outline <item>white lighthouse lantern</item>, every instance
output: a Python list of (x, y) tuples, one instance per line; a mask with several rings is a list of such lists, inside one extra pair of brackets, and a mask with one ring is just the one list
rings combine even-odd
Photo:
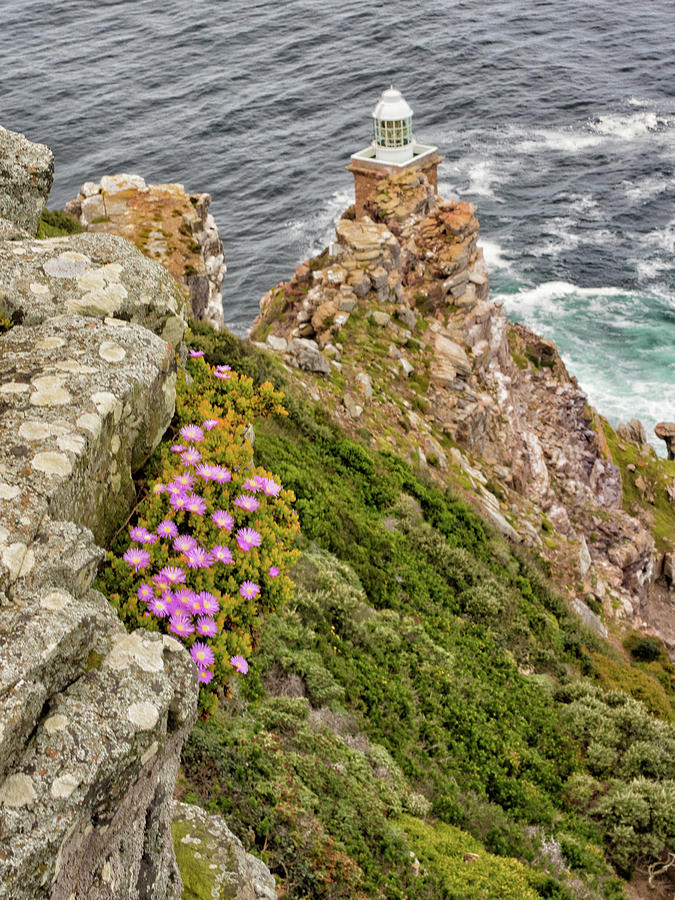
[(413, 112), (399, 90), (392, 86), (384, 91), (372, 114), (373, 120), (375, 154), (377, 160), (387, 163), (404, 164), (412, 160), (414, 155), (413, 148), (412, 118)]

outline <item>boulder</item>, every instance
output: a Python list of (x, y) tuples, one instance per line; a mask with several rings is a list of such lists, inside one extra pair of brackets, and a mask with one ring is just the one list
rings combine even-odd
[(291, 365), (303, 370), (323, 374), (330, 374), (330, 362), (319, 350), (315, 341), (310, 340), (303, 338), (295, 338), (289, 343), (288, 347), (287, 358)]
[(675, 423), (671, 422), (660, 422), (655, 427), (655, 433), (657, 437), (665, 441), (669, 460), (675, 459)]
[(449, 384), (453, 382), (458, 374), (467, 375), (471, 373), (471, 364), (463, 348), (454, 341), (446, 334), (440, 331), (434, 335), (434, 353), (431, 363), (431, 379), (442, 384)]
[(261, 860), (246, 851), (238, 838), (231, 832), (226, 823), (220, 816), (210, 815), (198, 806), (176, 802), (172, 827), (176, 856), (183, 875), (185, 894), (194, 897), (226, 897), (230, 900), (276, 900), (277, 896), (274, 878)]
[(633, 419), (626, 423), (620, 423), (616, 429), (616, 434), (624, 440), (640, 445), (647, 444), (647, 439), (644, 427), (639, 420)]
[(67, 237), (9, 243), (9, 251), (0, 255), (0, 314), (27, 326), (39, 324), (54, 316), (65, 314), (126, 320), (144, 326), (175, 346), (180, 343), (187, 325), (186, 301), (177, 284), (163, 266), (145, 257), (128, 241), (116, 235), (85, 233)]
[(591, 628), (595, 631), (602, 637), (606, 639), (608, 635), (607, 628), (599, 617), (579, 598), (573, 598), (571, 602), (572, 608), (580, 617), (585, 625)]
[(30, 142), (22, 135), (0, 127), (0, 216), (32, 235), (36, 234), (41, 214), (46, 204), (53, 181), (54, 167), (54, 158), (52, 152), (44, 145)]

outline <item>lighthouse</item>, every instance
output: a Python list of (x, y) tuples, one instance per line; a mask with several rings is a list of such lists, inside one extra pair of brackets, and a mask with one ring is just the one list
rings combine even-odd
[(419, 143), (415, 138), (412, 129), (413, 111), (399, 90), (392, 86), (383, 92), (372, 113), (373, 129), (373, 140), (369, 146), (353, 154), (348, 169), (354, 175), (356, 218), (366, 215), (365, 204), (376, 188), (378, 180), (390, 174), (419, 169), (437, 192), (437, 168), (442, 159), (438, 154), (438, 147)]

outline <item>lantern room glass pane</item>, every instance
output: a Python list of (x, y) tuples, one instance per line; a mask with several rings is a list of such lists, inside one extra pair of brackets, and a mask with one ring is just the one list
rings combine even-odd
[(389, 148), (396, 148), (406, 146), (412, 142), (412, 118), (398, 120), (384, 120), (374, 119), (374, 126), (375, 140), (381, 146)]

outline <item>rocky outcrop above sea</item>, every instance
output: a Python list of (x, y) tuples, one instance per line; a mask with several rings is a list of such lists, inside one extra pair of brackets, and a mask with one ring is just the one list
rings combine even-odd
[(81, 225), (91, 232), (120, 235), (135, 244), (144, 254), (167, 268), (188, 298), (190, 319), (207, 322), (217, 329), (223, 328), (223, 301), (221, 289), (226, 270), (224, 250), (214, 218), (209, 212), (210, 194), (187, 194), (182, 184), (147, 184), (139, 175), (119, 174), (100, 178), (100, 182), (86, 182), (75, 199), (66, 204), (66, 211), (78, 218)]
[[(196, 716), (197, 673), (186, 651), (173, 639), (141, 630), (128, 634), (105, 597), (91, 587), (104, 551), (100, 548), (126, 521), (135, 492), (131, 476), (151, 454), (172, 419), (175, 395), (175, 352), (186, 327), (185, 300), (167, 271), (117, 236), (88, 234), (40, 241), (14, 233), (0, 243), (0, 316), (14, 324), (0, 339), (0, 607), (0, 897), (15, 900), (49, 898), (180, 898), (181, 886), (171, 838), (172, 797), (181, 746)], [(14, 142), (15, 171), (27, 172), (40, 149), (27, 149), (23, 138), (5, 132), (3, 139)], [(11, 182), (11, 173), (0, 178), (0, 195), (19, 196), (24, 181)]]
[(394, 448), (441, 482), (461, 483), (486, 518), (507, 538), (531, 546), (551, 562), (554, 575), (588, 625), (606, 634), (604, 620), (620, 617), (647, 628), (643, 615), (662, 555), (656, 552), (648, 511), (630, 512), (624, 508), (622, 474), (609, 449), (603, 423), (560, 358), (554, 343), (507, 319), (500, 305), (490, 302), (488, 273), (478, 241), (478, 225), (473, 204), (435, 198), (424, 176), (415, 172), (383, 179), (369, 204), (370, 216), (356, 220), (350, 210), (336, 224), (336, 240), (322, 255), (299, 266), (290, 281), (279, 285), (264, 296), (250, 338), (260, 346), (280, 354), (315, 398), (336, 409), (345, 429), (369, 435), (374, 446)]

